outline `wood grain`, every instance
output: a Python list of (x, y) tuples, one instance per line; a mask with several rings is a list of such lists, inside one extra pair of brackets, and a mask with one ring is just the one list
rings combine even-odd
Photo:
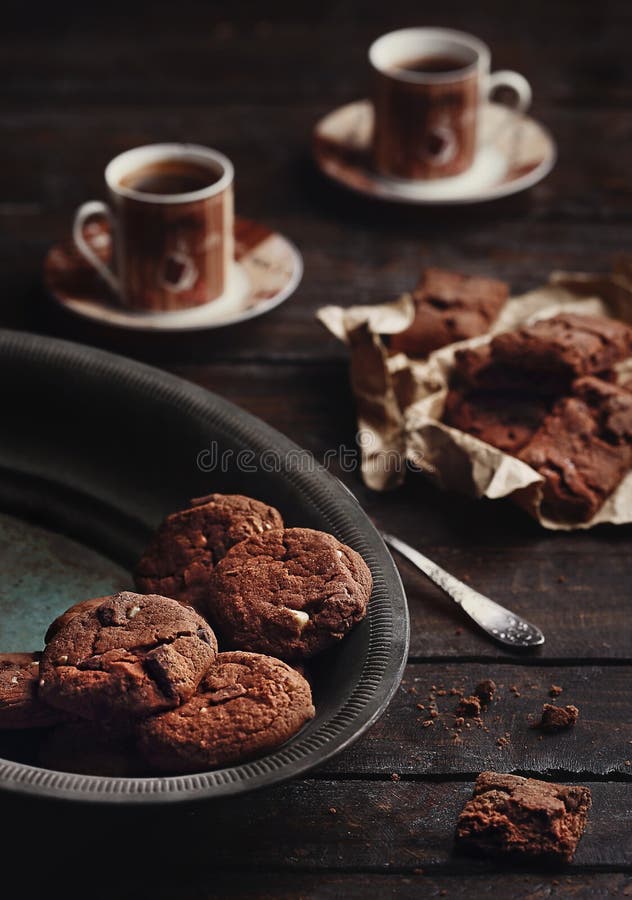
[[(409, 664), (401, 686), (386, 713), (362, 740), (327, 764), (322, 771), (358, 775), (389, 775), (394, 772), (401, 776), (426, 778), (475, 776), (482, 770), (513, 771), (538, 777), (563, 778), (600, 777), (632, 782), (632, 725), (628, 715), (632, 666), (558, 666), (443, 663)], [(461, 728), (455, 728), (455, 710), (460, 696), (449, 694), (452, 689), (469, 696), (478, 682), (491, 677), (498, 686), (498, 698), (483, 712), (480, 722), (466, 720)], [(573, 704), (581, 711), (577, 725), (568, 731), (545, 735), (530, 726), (540, 719), (543, 703), (554, 703), (558, 705)], [(554, 702), (549, 695), (551, 685), (561, 686), (564, 690)], [(431, 719), (432, 709), (438, 710), (438, 716)]]

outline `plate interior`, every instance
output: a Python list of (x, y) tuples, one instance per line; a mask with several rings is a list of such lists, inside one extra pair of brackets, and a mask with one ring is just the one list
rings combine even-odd
[[(334, 533), (361, 553), (371, 568), (375, 584), (367, 618), (344, 641), (318, 659), (313, 677), (317, 717), (279, 751), (252, 763), (194, 776), (118, 780), (61, 774), (0, 762), (0, 785), (37, 794), (116, 802), (169, 801), (235, 793), (295, 775), (326, 759), (351, 741), (380, 714), (399, 682), (407, 654), (408, 618), (402, 584), (388, 552), (357, 503), (337, 480), (317, 467), (312, 458), (278, 433), (219, 398), (177, 378), (111, 354), (50, 339), (0, 331), (0, 383), (3, 396), (3, 436), (0, 445), (0, 550), (3, 565), (1, 650), (13, 651), (41, 649), (44, 630), (52, 617), (78, 599), (133, 584), (129, 573), (152, 531), (167, 512), (184, 507), (189, 498), (213, 492), (244, 493), (278, 506), (287, 524), (317, 528)], [(0, 751), (5, 760), (29, 761), (16, 736), (6, 733)]]

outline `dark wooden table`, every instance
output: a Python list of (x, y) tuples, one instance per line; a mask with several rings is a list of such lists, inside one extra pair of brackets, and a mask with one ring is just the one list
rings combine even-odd
[[(313, 319), (319, 305), (378, 302), (410, 287), (424, 263), (507, 278), (516, 293), (540, 284), (553, 268), (607, 270), (616, 254), (632, 245), (631, 139), (632, 135), (632, 7), (624, 0), (502, 2), (395, 2), (219, 3), (143, 3), (4, 5), (0, 38), (1, 149), (0, 194), (2, 277), (0, 325), (71, 338), (152, 362), (219, 393), (267, 421), (321, 457), (326, 449), (354, 444), (354, 414), (344, 350)], [(509, 505), (476, 503), (443, 494), (417, 477), (387, 496), (366, 491), (356, 473), (340, 473), (377, 524), (416, 545), (448, 569), (537, 622), (547, 633), (546, 647), (537, 657), (512, 658), (471, 629), (431, 585), (403, 565), (412, 621), (410, 660), (404, 681), (385, 717), (357, 745), (305, 779), (228, 803), (146, 817), (65, 810), (42, 822), (38, 808), (28, 806), (38, 861), (24, 870), (25, 878), (70, 885), (82, 862), (91, 870), (90, 890), (120, 896), (184, 897), (547, 896), (599, 897), (632, 894), (632, 619), (629, 613), (631, 528), (602, 528), (586, 534), (546, 534)], [(48, 302), (41, 287), (41, 260), (51, 241), (66, 234), (75, 205), (103, 194), (101, 172), (109, 157), (135, 144), (173, 139), (195, 141), (223, 149), (236, 162), (238, 211), (276, 226), (295, 240), (305, 256), (305, 279), (293, 299), (261, 320), (219, 332), (174, 336), (107, 331), (60, 314)], [(440, 24), (475, 32), (492, 44), (495, 66), (522, 70), (534, 85), (534, 113), (550, 127), (559, 143), (560, 158), (553, 175), (527, 194), (490, 205), (445, 211), (383, 206), (354, 197), (323, 181), (309, 159), (310, 130), (319, 115), (366, 92), (365, 49), (377, 34), (403, 24)], [(559, 874), (508, 870), (461, 860), (451, 851), (454, 821), (477, 773), (486, 767), (591, 785), (595, 807), (574, 864)], [(482, 676), (502, 684), (501, 697), (487, 716), (488, 731), (472, 727), (456, 743), (447, 727), (455, 698), (440, 693), (454, 686), (470, 690)], [(540, 740), (527, 719), (541, 707), (553, 682), (582, 712), (574, 732)], [(23, 829), (2, 839), (4, 860), (25, 845)], [(429, 696), (434, 691), (442, 714), (431, 727), (423, 727)], [(5, 825), (17, 809), (4, 801)]]

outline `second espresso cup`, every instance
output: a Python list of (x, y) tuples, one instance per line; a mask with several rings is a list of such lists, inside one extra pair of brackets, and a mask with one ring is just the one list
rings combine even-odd
[[(76, 211), (73, 229), (74, 241), (80, 253), (102, 276), (126, 308), (141, 311), (173, 311), (198, 306), (218, 298), (224, 291), (234, 254), (233, 165), (223, 154), (205, 147), (191, 144), (166, 143), (137, 147), (116, 157), (106, 167), (105, 178), (111, 206), (96, 200), (85, 203)], [(113, 268), (106, 264), (84, 238), (84, 224), (97, 215), (109, 220), (113, 241)]]
[(528, 108), (531, 98), (530, 86), (522, 75), (511, 71), (499, 71), (490, 75), (490, 50), (481, 40), (462, 32), (440, 28), (406, 28), (383, 35), (371, 45), (368, 58), (374, 74), (374, 112), (375, 118), (373, 144), (374, 164), (380, 173), (407, 179), (430, 179), (456, 175), (472, 166), (477, 148), (477, 124), (481, 105), (499, 87), (509, 88), (516, 97), (515, 107), (522, 112)]

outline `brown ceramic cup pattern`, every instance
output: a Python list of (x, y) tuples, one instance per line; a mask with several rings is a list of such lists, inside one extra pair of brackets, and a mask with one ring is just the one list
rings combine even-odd
[[(83, 204), (76, 213), (73, 234), (78, 251), (105, 279), (123, 306), (140, 312), (173, 311), (199, 306), (218, 298), (224, 291), (234, 253), (233, 168), (229, 160), (217, 151), (195, 145), (175, 144), (159, 144), (136, 148), (117, 157), (107, 166), (105, 176), (111, 206), (94, 200)], [(191, 163), (197, 167), (209, 167), (209, 184), (197, 190), (178, 194), (148, 193), (128, 186), (128, 176), (143, 167), (170, 162)], [(114, 269), (109, 268), (86, 241), (83, 233), (86, 221), (96, 216), (108, 218), (114, 237)]]
[[(526, 110), (532, 95), (527, 81), (518, 73), (506, 71), (489, 74), (490, 52), (484, 43), (465, 33), (439, 28), (408, 28), (386, 34), (376, 40), (369, 50), (369, 59), (373, 72), (374, 127), (373, 154), (375, 167), (380, 174), (407, 179), (429, 179), (458, 175), (472, 166), (478, 145), (477, 124), (480, 105), (498, 87), (507, 86), (515, 96), (517, 109)], [(449, 60), (454, 66), (442, 71), (424, 71), (409, 67), (410, 61)]]

